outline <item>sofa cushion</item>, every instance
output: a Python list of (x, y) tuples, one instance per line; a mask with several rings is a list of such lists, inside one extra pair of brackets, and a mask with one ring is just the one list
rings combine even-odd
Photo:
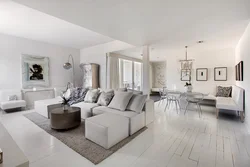
[(238, 110), (238, 106), (237, 105), (233, 99), (229, 97), (217, 97), (216, 100), (217, 98), (216, 103), (216, 108), (220, 109), (235, 110), (237, 111)]
[(137, 115), (137, 113), (132, 111), (121, 111), (114, 109), (104, 106), (101, 106), (93, 108), (92, 113), (94, 114), (92, 115), (97, 115), (105, 113), (109, 113), (116, 114), (130, 118), (131, 118)]
[(85, 137), (90, 140), (106, 149), (108, 149), (111, 147), (124, 139), (129, 136), (129, 119), (125, 117), (119, 116), (120, 115), (105, 113), (107, 114), (104, 114), (86, 119), (85, 124)]
[(89, 89), (84, 99), (84, 102), (93, 103), (97, 102), (97, 101), (99, 94), (99, 90), (97, 89), (91, 89), (90, 91)]
[(130, 100), (133, 95), (133, 93), (131, 92), (120, 92), (116, 91), (114, 96), (112, 100), (108, 106), (110, 108), (116, 109), (118, 110), (125, 111), (126, 108)]
[(232, 87), (231, 86), (229, 87), (225, 87), (219, 86), (218, 85), (217, 90), (216, 96), (219, 97), (231, 97)]
[(147, 95), (138, 95), (134, 94), (131, 99), (127, 107), (127, 110), (136, 111), (134, 112), (141, 113), (142, 111), (142, 110), (147, 98)]
[(98, 104), (104, 106), (110, 105), (109, 104), (111, 101), (114, 95), (114, 92), (110, 91), (112, 92), (102, 92), (98, 99), (97, 105)]
[(93, 108), (97, 107), (99, 105), (95, 103), (89, 103), (81, 102), (79, 103), (71, 105), (74, 107), (78, 107), (81, 108), (81, 118), (84, 119), (85, 119), (92, 116), (92, 112)]

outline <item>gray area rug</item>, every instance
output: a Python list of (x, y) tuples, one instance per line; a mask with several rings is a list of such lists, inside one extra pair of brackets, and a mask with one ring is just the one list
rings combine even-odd
[(43, 129), (48, 133), (55, 137), (72, 149), (84, 157), (92, 162), (92, 163), (97, 164), (99, 163), (108, 157), (115, 152), (128, 143), (141, 133), (147, 129), (146, 127), (142, 129), (136, 133), (120, 142), (111, 148), (107, 150), (85, 138), (85, 125), (83, 120), (81, 124), (81, 125), (77, 128), (66, 131), (57, 131), (50, 128), (50, 120), (39, 114), (35, 112), (27, 114), (23, 115), (33, 122), (38, 126)]

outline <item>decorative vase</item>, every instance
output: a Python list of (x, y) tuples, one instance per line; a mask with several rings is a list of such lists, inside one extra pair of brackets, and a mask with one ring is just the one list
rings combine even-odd
[(69, 106), (67, 105), (63, 105), (63, 111), (67, 111)]
[(187, 85), (189, 86), (185, 86), (186, 92), (192, 92), (193, 88), (192, 85)]

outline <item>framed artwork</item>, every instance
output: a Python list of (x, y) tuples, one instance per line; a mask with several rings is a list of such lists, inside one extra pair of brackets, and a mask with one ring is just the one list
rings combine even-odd
[(239, 70), (239, 81), (243, 81), (243, 61), (242, 61), (238, 64), (239, 68), (238, 66)]
[(218, 67), (214, 68), (214, 80), (217, 81), (227, 81), (227, 67)]
[(235, 67), (235, 69), (236, 81), (243, 81), (243, 61), (239, 62)]
[(188, 70), (181, 70), (181, 81), (190, 81), (191, 79), (191, 71), (190, 70), (186, 71)]
[(49, 58), (47, 57), (35, 56), (31, 55), (27, 55), (23, 54), (21, 58), (22, 68), (22, 86), (24, 89), (36, 87), (48, 87), (49, 85)]
[(199, 81), (207, 81), (208, 79), (208, 69), (206, 68), (197, 68), (196, 71), (196, 80)]
[(238, 63), (235, 67), (235, 73), (236, 81), (240, 80), (239, 79), (239, 74), (238, 67)]

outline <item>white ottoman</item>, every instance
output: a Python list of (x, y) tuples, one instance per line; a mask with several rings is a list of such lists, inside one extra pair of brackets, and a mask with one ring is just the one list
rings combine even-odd
[(119, 115), (107, 113), (103, 114), (85, 119), (85, 137), (90, 140), (103, 147), (106, 149), (108, 149), (124, 139), (129, 136), (129, 118), (125, 117)]

